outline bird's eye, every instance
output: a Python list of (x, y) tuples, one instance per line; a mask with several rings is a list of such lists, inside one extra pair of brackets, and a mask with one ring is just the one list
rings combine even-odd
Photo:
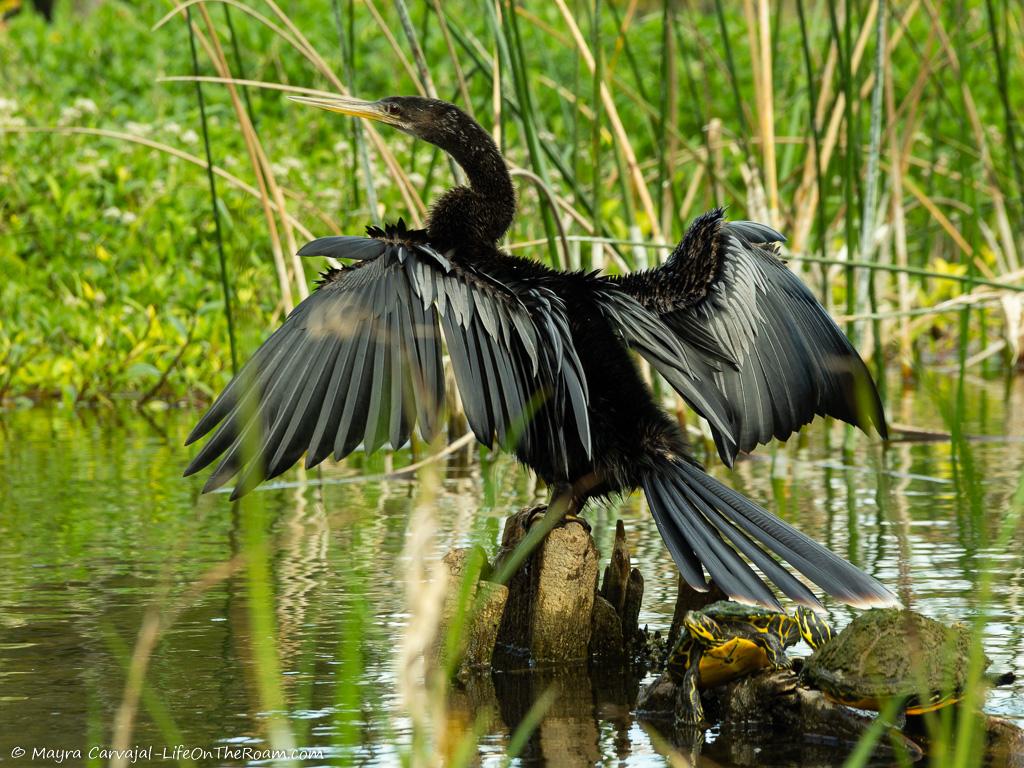
[(392, 102), (385, 102), (383, 105), (383, 109), (386, 114), (393, 116), (399, 114), (399, 109), (398, 105)]

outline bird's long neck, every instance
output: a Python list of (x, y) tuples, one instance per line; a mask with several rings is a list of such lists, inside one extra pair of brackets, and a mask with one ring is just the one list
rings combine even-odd
[(437, 144), (454, 158), (468, 176), (469, 186), (456, 187), (445, 192), (432, 206), (428, 218), (427, 227), (431, 240), (440, 245), (451, 246), (468, 243), (493, 245), (505, 234), (512, 222), (516, 210), (515, 191), (506, 165), (491, 136), (470, 118), (465, 117), (450, 141)]

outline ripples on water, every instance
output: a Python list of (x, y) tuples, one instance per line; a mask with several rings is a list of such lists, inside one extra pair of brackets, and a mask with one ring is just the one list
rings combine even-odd
[[(199, 496), (200, 480), (179, 478), (189, 453), (181, 446), (194, 412), (75, 411), (39, 408), (4, 413), (0, 422), (0, 762), (18, 745), (73, 749), (110, 742), (113, 719), (122, 699), (126, 666), (147, 609), (177, 606), (195, 582), (244, 550), (242, 522), (223, 494)], [(894, 443), (887, 451), (859, 434), (844, 453), (842, 428), (818, 422), (786, 447), (764, 448), (730, 474), (709, 461), (720, 476), (897, 589), (905, 603), (944, 622), (985, 613), (985, 647), (995, 669), (1024, 676), (1021, 529), (1010, 532), (1007, 546), (995, 545), (1024, 465), (1024, 385), (970, 384), (963, 430), (970, 438), (956, 454), (950, 441)], [(396, 653), (410, 615), (404, 596), (404, 545), (415, 483), (358, 479), (386, 470), (383, 457), (310, 473), (304, 485), (290, 472), (284, 486), (257, 493), (274, 538), (271, 560), (277, 645), (290, 724), (299, 744), (326, 747), (327, 763), (343, 756), (365, 764), (398, 762), (412, 735), (396, 684)], [(265, 730), (253, 653), (246, 574), (239, 570), (192, 597), (154, 650), (132, 740), (135, 745), (261, 745)], [(571, 676), (559, 679), (563, 691), (524, 753), (557, 765), (590, 764), (605, 757), (627, 765), (664, 765), (646, 729), (629, 715), (630, 686), (608, 680), (595, 692)], [(502, 457), (483, 466), (447, 467), (435, 506), (439, 529), (432, 558), (453, 546), (481, 543), (493, 553), (504, 515), (538, 499), (524, 471)], [(600, 549), (608, 553), (615, 520), (622, 517), (646, 586), (641, 623), (665, 630), (671, 619), (677, 573), (640, 501), (635, 497), (588, 512)], [(483, 713), (479, 752), (484, 764), (500, 764), (515, 725), (549, 681), (541, 675), (505, 676), (453, 694), (451, 729), (466, 728)], [(939, 379), (889, 405), (892, 422), (943, 430), (952, 382)], [(989, 693), (987, 710), (1024, 723), (1024, 683)], [(841, 627), (854, 613), (833, 603), (829, 618)], [(978, 586), (983, 575), (992, 579), (992, 597), (983, 603)]]

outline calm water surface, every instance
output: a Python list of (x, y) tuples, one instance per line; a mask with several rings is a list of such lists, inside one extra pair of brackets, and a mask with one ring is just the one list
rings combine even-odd
[[(179, 477), (190, 454), (181, 444), (197, 413), (36, 409), (0, 413), (0, 763), (52, 765), (43, 759), (11, 759), (14, 748), (81, 749), (86, 763), (88, 746), (109, 744), (116, 714), (123, 701), (128, 661), (146, 615), (176, 616), (153, 650), (130, 742), (138, 747), (266, 747), (268, 715), (262, 708), (247, 572), (230, 566), (245, 547), (244, 515), (222, 494), (200, 496), (201, 479)], [(985, 647), (997, 671), (1013, 671), (1024, 681), (1024, 533), (1019, 526), (997, 542), (1024, 466), (1024, 382), (989, 383), (968, 381), (963, 428), (967, 441), (897, 442), (886, 449), (858, 434), (844, 453), (842, 428), (819, 421), (786, 446), (767, 447), (729, 473), (709, 460), (720, 476), (897, 589), (906, 604), (942, 621), (986, 616)], [(269, 579), (285, 709), (296, 744), (324, 748), (324, 757), (304, 764), (395, 764), (407, 751), (413, 727), (398, 683), (398, 651), (413, 615), (405, 594), (411, 560), (403, 551), (417, 485), (406, 481), (360, 479), (387, 470), (383, 457), (331, 468), (254, 494), (270, 532)], [(580, 671), (483, 679), (453, 694), (447, 716), (429, 715), (455, 740), (476, 722), (481, 729), (479, 752), (484, 765), (500, 765), (514, 730), (538, 695), (555, 679), (561, 692), (525, 749), (523, 763), (666, 765), (659, 739), (629, 713), (635, 689), (619, 680), (592, 681)], [(437, 536), (425, 539), (429, 561), (453, 547), (479, 543), (494, 552), (504, 515), (541, 498), (515, 463), (503, 458), (467, 466), (445, 465), (433, 505)], [(677, 574), (642, 503), (635, 497), (588, 513), (601, 552), (608, 553), (616, 519), (623, 518), (646, 585), (641, 623), (664, 630), (670, 624)], [(941, 431), (953, 412), (953, 380), (936, 377), (909, 394), (889, 396), (891, 421)], [(751, 762), (716, 743), (710, 732), (702, 765), (798, 764), (784, 754), (763, 753)], [(1024, 724), (1024, 683), (990, 693), (986, 709)], [(831, 604), (831, 620), (842, 626), (854, 615), (845, 607)], [(231, 765), (250, 762), (237, 756), (196, 762)], [(993, 588), (987, 601), (980, 587), (988, 579)], [(411, 461), (398, 453), (394, 467)]]

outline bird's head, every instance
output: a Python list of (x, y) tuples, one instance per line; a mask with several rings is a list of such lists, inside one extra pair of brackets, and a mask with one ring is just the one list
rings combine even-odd
[(312, 97), (290, 96), (290, 100), (331, 111), (387, 124), (424, 141), (443, 147), (460, 138), (465, 125), (470, 119), (455, 106), (444, 101), (416, 96), (389, 96), (373, 102), (346, 96), (322, 97)]
[(390, 96), (372, 102), (347, 96), (307, 97), (291, 96), (292, 100), (330, 111), (384, 123), (437, 147), (448, 154), (465, 172), (469, 185), (452, 188), (439, 197), (430, 208), (426, 228), (433, 242), (450, 246), (465, 242), (495, 244), (511, 226), (515, 211), (515, 193), (506, 164), (492, 137), (473, 119), (454, 105), (444, 101), (416, 96)]

